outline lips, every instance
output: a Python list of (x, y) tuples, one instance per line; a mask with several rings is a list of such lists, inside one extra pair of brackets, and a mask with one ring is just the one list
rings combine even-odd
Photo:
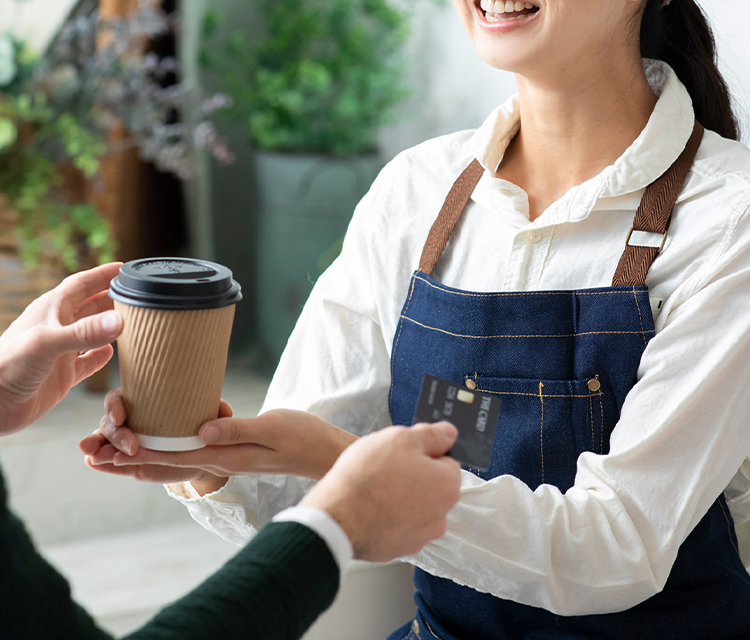
[(530, 2), (523, 2), (511, 0), (479, 0), (478, 5), (484, 13), (487, 20), (491, 22), (501, 22), (519, 19), (536, 12), (539, 11), (539, 6)]

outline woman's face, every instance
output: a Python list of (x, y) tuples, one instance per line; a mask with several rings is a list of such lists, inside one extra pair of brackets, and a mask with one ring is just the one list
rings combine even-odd
[(633, 22), (644, 0), (531, 0), (527, 1), (497, 0), (454, 0), (462, 22), (483, 59), (492, 66), (530, 77), (544, 74), (558, 77), (561, 73), (566, 76), (590, 62), (599, 64), (614, 55), (632, 56), (638, 53), (638, 31)]

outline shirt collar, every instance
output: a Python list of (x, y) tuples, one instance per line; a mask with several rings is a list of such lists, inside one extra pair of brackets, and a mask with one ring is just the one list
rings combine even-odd
[[(628, 149), (611, 165), (603, 170), (597, 177), (601, 184), (599, 198), (611, 198), (642, 190), (666, 171), (682, 152), (693, 130), (694, 116), (691, 99), (686, 89), (669, 65), (660, 61), (644, 59), (644, 67), (649, 83), (659, 98), (645, 128)], [(516, 95), (492, 112), (468, 142), (472, 153), (487, 170), (493, 172), (499, 164), (508, 145), (520, 128), (520, 110), (519, 99)]]

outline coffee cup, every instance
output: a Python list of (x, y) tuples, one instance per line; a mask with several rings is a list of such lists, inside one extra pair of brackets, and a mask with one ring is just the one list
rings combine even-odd
[(127, 424), (144, 448), (165, 451), (184, 451), (204, 447), (197, 435), (200, 426), (218, 416), (235, 306), (241, 298), (241, 289), (228, 268), (209, 261), (187, 258), (162, 257), (136, 260), (124, 264), (110, 285), (109, 294), (124, 320), (123, 331), (117, 342), (123, 400), (127, 414)]

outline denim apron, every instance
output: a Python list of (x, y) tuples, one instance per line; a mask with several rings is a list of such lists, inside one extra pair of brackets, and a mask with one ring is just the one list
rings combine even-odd
[[(431, 374), (503, 398), (488, 471), (469, 470), (485, 480), (511, 473), (533, 489), (544, 483), (557, 486), (563, 493), (574, 484), (578, 456), (586, 450), (605, 455), (625, 398), (635, 382), (641, 356), (655, 328), (644, 276), (660, 248), (632, 246), (628, 241), (611, 287), (571, 291), (479, 293), (457, 290), (437, 282), (430, 275), (483, 170), (475, 159), (454, 185), (431, 231), (418, 269), (413, 275), (394, 339), (391, 363), (390, 413), (394, 424), (410, 424), (424, 374)], [(663, 592), (630, 609), (619, 613), (568, 617), (498, 598), (415, 569), (417, 618), (390, 635), (388, 640), (420, 639), (465, 640), (573, 639), (690, 640), (750, 639), (750, 580), (739, 558), (733, 523), (723, 496), (719, 496), (681, 547)], [(697, 122), (692, 138), (675, 165), (647, 189), (633, 223), (635, 229), (666, 234), (674, 204), (700, 144), (703, 130)]]

